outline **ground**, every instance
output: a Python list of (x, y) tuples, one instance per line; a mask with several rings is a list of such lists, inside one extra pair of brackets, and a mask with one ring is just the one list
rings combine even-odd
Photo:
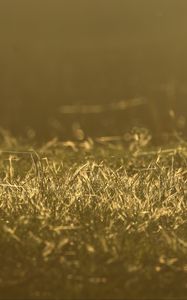
[(143, 299), (183, 299), (187, 298), (187, 161), (187, 144), (181, 141), (164, 148), (156, 148), (141, 141), (137, 137), (128, 146), (115, 140), (100, 139), (100, 144), (89, 139), (83, 142), (68, 142), (64, 143), (54, 140), (42, 146), (29, 146), (9, 137), (1, 141), (0, 170), (0, 263), (0, 299)]

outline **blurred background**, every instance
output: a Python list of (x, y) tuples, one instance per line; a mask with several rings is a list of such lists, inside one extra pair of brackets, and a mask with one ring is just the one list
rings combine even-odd
[[(165, 131), (169, 132), (175, 129), (185, 132), (185, 121), (187, 114), (187, 0), (54, 0), (0, 0), (0, 126), (11, 130), (14, 134), (23, 135), (30, 133), (30, 128), (34, 129), (38, 138), (49, 138), (56, 135), (63, 139), (73, 136), (73, 128), (80, 126), (89, 136), (116, 135), (122, 134), (134, 126), (148, 127), (153, 134), (158, 137)], [(129, 105), (135, 100), (137, 105)]]

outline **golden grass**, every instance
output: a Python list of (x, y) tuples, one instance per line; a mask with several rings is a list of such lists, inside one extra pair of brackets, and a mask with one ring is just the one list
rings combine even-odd
[[(167, 149), (152, 149), (137, 138), (128, 147), (114, 141), (101, 146), (92, 140), (64, 143), (54, 140), (34, 150), (25, 150), (29, 147), (12, 140), (2, 142), (0, 161), (0, 259), (1, 263), (0, 274), (0, 299), (140, 299), (155, 299), (187, 297), (186, 277), (187, 267), (187, 168), (187, 148), (185, 142)], [(10, 146), (16, 148), (12, 153)]]

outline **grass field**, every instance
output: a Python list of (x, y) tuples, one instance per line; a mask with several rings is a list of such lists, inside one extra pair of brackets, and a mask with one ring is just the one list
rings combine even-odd
[(68, 142), (64, 143), (54, 140), (42, 146), (37, 146), (32, 149), (27, 145), (18, 142), (14, 139), (6, 136), (1, 140), (0, 168), (0, 299), (161, 299), (187, 299), (187, 149), (187, 145), (183, 140), (163, 148), (152, 148), (148, 136), (135, 135), (129, 144), (104, 138), (95, 142), (89, 139), (83, 142)]

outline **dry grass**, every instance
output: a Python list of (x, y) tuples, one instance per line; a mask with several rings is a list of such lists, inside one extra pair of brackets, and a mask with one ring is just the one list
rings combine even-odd
[[(142, 148), (136, 143), (125, 148), (122, 144), (97, 146), (90, 140), (76, 144), (72, 142), (59, 143), (55, 140), (37, 149), (37, 153), (18, 143), (15, 139), (3, 141), (0, 162), (0, 259), (1, 263), (0, 274), (0, 299), (141, 299), (186, 298), (187, 294), (187, 179), (187, 149), (185, 144), (162, 150), (147, 148), (145, 142)], [(6, 152), (14, 146), (15, 152)]]

